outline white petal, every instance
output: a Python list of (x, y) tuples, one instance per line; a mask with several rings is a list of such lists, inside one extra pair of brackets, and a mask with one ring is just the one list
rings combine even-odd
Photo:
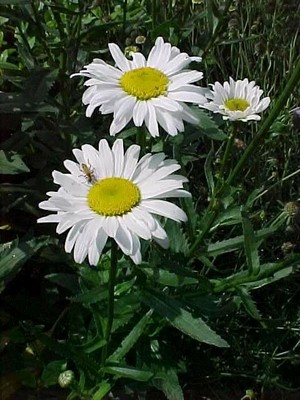
[(62, 215), (60, 214), (52, 214), (47, 216), (39, 218), (37, 221), (39, 223), (56, 223), (60, 222)]
[(143, 123), (145, 118), (148, 111), (147, 102), (145, 101), (137, 101), (133, 110), (133, 121), (136, 127), (137, 126), (142, 126)]
[(90, 265), (97, 265), (100, 256), (107, 241), (107, 236), (103, 230), (104, 229), (99, 229), (97, 233), (95, 241), (91, 244), (88, 250), (88, 257)]
[(99, 157), (103, 164), (102, 163), (102, 168), (105, 177), (112, 177), (114, 174), (114, 161), (113, 157), (112, 152), (108, 144), (107, 140), (103, 139), (99, 141)]
[(128, 229), (120, 224), (119, 223), (119, 227), (116, 233), (115, 240), (123, 252), (124, 254), (129, 255), (132, 253), (133, 247), (133, 242), (132, 235)]
[(69, 254), (72, 250), (74, 246), (75, 242), (79, 236), (82, 230), (86, 223), (86, 221), (83, 221), (81, 220), (72, 227), (68, 233), (66, 238), (65, 245), (65, 251)]
[(87, 186), (76, 181), (75, 181), (71, 175), (64, 174), (58, 171), (53, 171), (52, 175), (54, 179), (54, 183), (61, 185), (66, 191), (68, 193), (76, 197), (86, 197), (88, 192), (88, 188)]
[(126, 214), (121, 217), (119, 217), (119, 223), (121, 224), (125, 224), (128, 229), (144, 239), (147, 240), (151, 239), (151, 232), (148, 226), (141, 220), (136, 219), (134, 214), (132, 212), (127, 214)]
[(174, 220), (180, 222), (180, 221), (184, 221), (188, 220), (186, 215), (179, 207), (172, 203), (166, 201), (160, 200), (143, 200), (141, 204), (146, 210), (152, 213), (160, 215)]
[(119, 227), (119, 222), (117, 217), (109, 216), (111, 217), (106, 217), (103, 219), (103, 223), (102, 225), (103, 229), (108, 236), (114, 238), (115, 238), (117, 231)]
[(124, 157), (123, 140), (119, 139), (117, 139), (114, 143), (112, 149), (112, 151), (114, 159), (114, 168), (115, 170), (113, 175), (119, 177), (122, 176), (124, 165)]
[(130, 61), (126, 58), (120, 49), (117, 45), (113, 43), (109, 43), (108, 45), (112, 56), (118, 68), (123, 71), (127, 71), (131, 70), (131, 65)]
[(131, 145), (127, 150), (124, 157), (124, 168), (122, 176), (125, 178), (130, 179), (135, 171), (138, 162), (140, 150), (140, 146), (136, 145)]
[(145, 117), (145, 122), (151, 136), (155, 137), (159, 136), (159, 132), (158, 127), (156, 115), (155, 108), (151, 102), (152, 101), (147, 101), (148, 112)]
[(136, 53), (132, 53), (133, 63), (133, 67), (136, 68), (141, 68), (146, 66), (146, 60), (142, 53), (136, 52)]
[(172, 76), (171, 81), (171, 82), (168, 86), (168, 90), (172, 91), (179, 88), (183, 85), (184, 85), (195, 82), (203, 78), (203, 73), (198, 71), (185, 71), (187, 72), (182, 72), (176, 75)]

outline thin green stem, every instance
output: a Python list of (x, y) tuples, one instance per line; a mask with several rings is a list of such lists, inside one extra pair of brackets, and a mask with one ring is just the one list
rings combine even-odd
[(299, 58), (295, 68), (288, 81), (283, 91), (279, 97), (269, 115), (266, 119), (257, 133), (251, 142), (248, 146), (243, 155), (235, 167), (227, 180), (227, 184), (231, 184), (242, 171), (245, 164), (254, 152), (256, 151), (257, 147), (262, 145), (263, 141), (268, 133), (269, 129), (285, 105), (289, 97), (293, 90), (299, 82), (300, 78), (300, 58)]
[(231, 290), (241, 285), (254, 282), (255, 283), (259, 281), (264, 279), (273, 277), (276, 273), (288, 267), (295, 268), (299, 265), (300, 258), (300, 254), (295, 254), (282, 261), (274, 263), (266, 264), (260, 271), (258, 275), (249, 275), (248, 271), (243, 271), (220, 280), (211, 279), (210, 282), (212, 285), (212, 287), (206, 290), (201, 289), (199, 292), (195, 291), (192, 293), (186, 293), (185, 297), (191, 298), (205, 295), (207, 293), (221, 293), (226, 291)]
[(157, 15), (157, 4), (156, 0), (152, 0), (152, 29), (154, 29), (156, 25)]
[(189, 253), (188, 252), (189, 257), (192, 256), (205, 237), (205, 236), (209, 231), (215, 220), (218, 214), (221, 204), (219, 197), (222, 193), (224, 186), (224, 175), (226, 172), (235, 137), (237, 132), (237, 124), (233, 124), (233, 130), (228, 139), (225, 150), (223, 158), (221, 162), (221, 168), (219, 174), (218, 179), (215, 190), (210, 201), (208, 208), (201, 222), (202, 229), (199, 235), (194, 242), (191, 247)]
[(204, 59), (210, 49), (214, 44), (226, 20), (227, 13), (233, 1), (234, 0), (227, 0), (225, 4), (223, 13), (222, 17), (218, 22), (213, 34), (210, 39), (205, 48), (203, 52), (202, 56)]
[(114, 296), (115, 286), (117, 271), (117, 250), (118, 250), (116, 242), (112, 239), (111, 248), (111, 264), (109, 273), (108, 292), (107, 318), (107, 323), (105, 333), (105, 337), (106, 343), (102, 350), (102, 365), (104, 365), (107, 356), (110, 339), (114, 316)]
[(125, 0), (124, 0), (123, 11), (123, 32), (125, 33), (126, 28), (127, 16), (127, 2), (129, 1)]
[(141, 148), (144, 153), (146, 150), (146, 141), (147, 133), (145, 128), (143, 127), (138, 127), (137, 129), (136, 142)]
[(216, 194), (218, 194), (218, 189), (223, 186), (224, 182), (224, 175), (226, 171), (228, 164), (230, 155), (232, 151), (233, 144), (237, 134), (237, 123), (233, 122), (233, 127), (232, 132), (229, 137), (227, 141), (226, 147), (223, 158), (221, 162), (221, 167), (219, 173), (216, 191)]

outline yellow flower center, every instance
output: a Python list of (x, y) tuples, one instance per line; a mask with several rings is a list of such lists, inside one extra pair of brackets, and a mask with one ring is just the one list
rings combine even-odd
[(100, 180), (91, 187), (88, 194), (88, 206), (95, 212), (104, 216), (118, 216), (123, 215), (130, 211), (134, 207), (140, 203), (141, 195), (139, 188), (133, 183), (127, 179), (116, 177), (111, 178), (107, 178)]
[(130, 95), (135, 96), (139, 100), (148, 100), (159, 96), (166, 93), (169, 80), (167, 76), (162, 72), (154, 68), (150, 67), (142, 67), (124, 73), (120, 79), (120, 84), (123, 90)]
[(234, 98), (227, 100), (224, 104), (226, 107), (228, 109), (231, 111), (245, 111), (250, 105), (245, 99), (239, 98)]

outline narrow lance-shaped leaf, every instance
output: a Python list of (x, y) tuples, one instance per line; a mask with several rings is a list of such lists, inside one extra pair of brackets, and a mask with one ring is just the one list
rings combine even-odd
[(109, 357), (108, 361), (120, 361), (131, 349), (143, 333), (146, 326), (150, 319), (153, 312), (152, 310), (149, 310), (142, 318), (134, 327), (131, 331), (125, 338), (120, 345), (113, 354)]
[(249, 314), (250, 315), (255, 319), (259, 320), (261, 319), (261, 315), (255, 303), (247, 289), (243, 287), (239, 287), (238, 286), (237, 291), (244, 307)]
[(219, 347), (229, 347), (228, 343), (216, 333), (199, 317), (195, 318), (191, 313), (184, 309), (184, 305), (179, 301), (162, 294), (145, 292), (143, 294), (142, 301), (153, 309), (164, 318), (173, 326), (182, 332), (199, 341)]
[(256, 239), (254, 233), (253, 227), (250, 221), (246, 212), (242, 208), (241, 212), (242, 218), (242, 223), (244, 239), (244, 245), (247, 262), (249, 274), (257, 275), (260, 270), (260, 265)]

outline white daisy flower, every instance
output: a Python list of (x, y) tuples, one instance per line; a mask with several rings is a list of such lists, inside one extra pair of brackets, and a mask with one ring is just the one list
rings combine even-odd
[(109, 43), (109, 50), (116, 64), (116, 68), (99, 59), (95, 59), (77, 74), (73, 74), (72, 77), (78, 75), (90, 78), (85, 83), (88, 88), (83, 95), (83, 104), (88, 105), (85, 116), (90, 117), (97, 107), (102, 114), (114, 113), (114, 118), (110, 128), (110, 136), (120, 132), (132, 118), (135, 126), (142, 126), (144, 121), (152, 137), (159, 136), (159, 125), (172, 136), (184, 130), (183, 120), (197, 125), (198, 119), (185, 103), (193, 103), (200, 104), (206, 102), (205, 94), (207, 90), (191, 84), (203, 78), (203, 73), (198, 71), (184, 69), (193, 61), (201, 61), (201, 57), (191, 57), (185, 53), (181, 53), (177, 47), (172, 47), (170, 43), (165, 43), (162, 38), (158, 37), (147, 59), (140, 52), (132, 53), (132, 60), (127, 59), (116, 44)]
[(266, 97), (260, 100), (260, 98), (263, 93), (259, 86), (255, 85), (254, 81), (249, 82), (248, 79), (234, 81), (231, 77), (228, 82), (224, 82), (223, 86), (218, 82), (212, 85), (212, 91), (205, 96), (211, 101), (199, 106), (213, 112), (222, 114), (224, 120), (240, 120), (244, 122), (251, 120), (259, 121), (262, 118), (257, 114), (265, 110), (270, 105), (270, 98)]
[(54, 183), (61, 186), (57, 192), (48, 192), (49, 199), (40, 203), (39, 208), (57, 213), (39, 219), (38, 222), (43, 223), (51, 222), (58, 223), (56, 231), (59, 235), (69, 229), (66, 239), (65, 249), (69, 254), (74, 247), (74, 258), (77, 263), (82, 263), (87, 256), (91, 265), (96, 265), (108, 238), (113, 238), (124, 253), (130, 256), (136, 265), (141, 262), (140, 243), (139, 237), (148, 240), (153, 239), (164, 248), (168, 248), (169, 241), (166, 233), (157, 219), (156, 215), (172, 219), (176, 221), (186, 221), (186, 215), (178, 206), (162, 199), (172, 197), (190, 197), (190, 193), (182, 189), (187, 179), (180, 175), (172, 174), (181, 167), (175, 160), (165, 160), (165, 154), (146, 154), (139, 160), (140, 147), (136, 145), (130, 146), (124, 155), (123, 143), (121, 139), (116, 140), (111, 149), (104, 138), (99, 143), (99, 151), (90, 145), (83, 145), (81, 150), (74, 148), (73, 152), (78, 162), (67, 160), (63, 164), (70, 173), (65, 174), (57, 171), (53, 172)]

